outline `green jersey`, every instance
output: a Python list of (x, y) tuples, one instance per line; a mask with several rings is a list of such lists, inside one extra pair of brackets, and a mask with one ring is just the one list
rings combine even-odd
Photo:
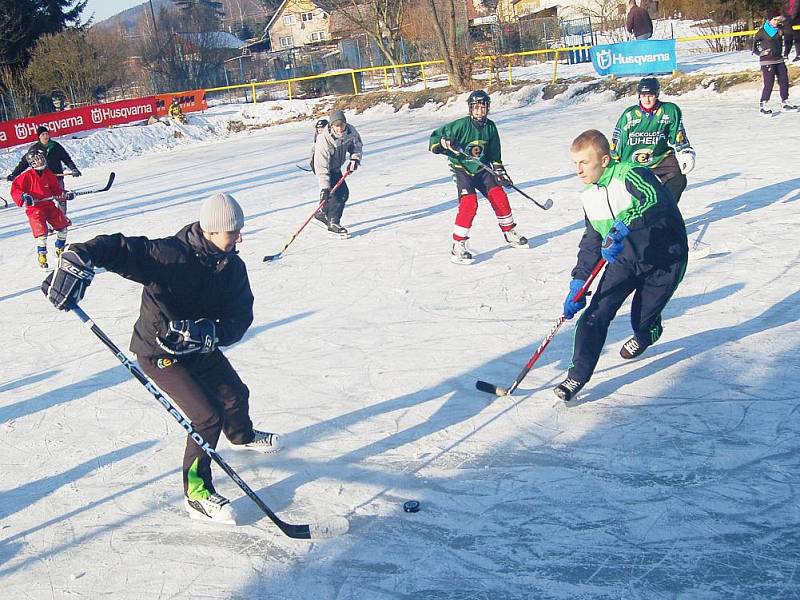
[(681, 110), (676, 104), (669, 102), (660, 102), (652, 113), (645, 112), (639, 105), (630, 107), (623, 112), (616, 124), (611, 141), (612, 158), (621, 162), (629, 162), (651, 168), (661, 166), (669, 171), (679, 172), (677, 161), (673, 158), (675, 153), (691, 147), (684, 129)]
[[(431, 135), (429, 149), (435, 153), (443, 153), (447, 155), (450, 163), (450, 167), (454, 172), (465, 171), (471, 175), (475, 175), (481, 168), (479, 160), (492, 167), (498, 164), (502, 164), (500, 139), (496, 126), (493, 121), (487, 119), (482, 126), (477, 126), (471, 117), (466, 116), (437, 128)], [(441, 138), (449, 138), (457, 142), (461, 149), (468, 155), (478, 160), (471, 160), (461, 156), (457, 155), (443, 149), (440, 143)]]

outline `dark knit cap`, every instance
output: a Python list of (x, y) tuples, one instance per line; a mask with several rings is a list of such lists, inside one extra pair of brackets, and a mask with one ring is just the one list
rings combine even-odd
[(49, 132), (49, 130), (45, 125), (41, 125), (37, 127), (36, 132), (37, 136), (43, 134), (41, 133)]
[(332, 125), (338, 122), (346, 123), (346, 119), (344, 114), (342, 110), (337, 110), (332, 111), (330, 118), (330, 124)]

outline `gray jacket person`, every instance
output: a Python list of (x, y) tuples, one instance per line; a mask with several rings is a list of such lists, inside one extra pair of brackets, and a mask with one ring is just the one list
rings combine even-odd
[(346, 171), (353, 172), (360, 166), (362, 154), (362, 141), (360, 135), (352, 125), (347, 123), (344, 114), (341, 110), (335, 110), (331, 113), (329, 126), (318, 135), (315, 142), (313, 160), (313, 169), (319, 181), (321, 207), (315, 217), (327, 227), (329, 231), (342, 237), (347, 237), (347, 230), (340, 223), (345, 204), (349, 196), (349, 189), (344, 181), (332, 195), (331, 191), (342, 177), (342, 167), (347, 163)]

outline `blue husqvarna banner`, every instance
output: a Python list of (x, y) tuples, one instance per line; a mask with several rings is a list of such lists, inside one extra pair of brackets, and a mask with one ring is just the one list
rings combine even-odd
[(677, 69), (675, 40), (638, 40), (608, 45), (596, 45), (591, 48), (591, 59), (596, 72), (601, 75), (641, 75), (663, 73), (669, 73)]

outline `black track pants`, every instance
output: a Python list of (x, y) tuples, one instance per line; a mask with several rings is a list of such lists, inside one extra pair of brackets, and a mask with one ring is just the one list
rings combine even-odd
[(686, 189), (688, 182), (685, 175), (680, 173), (665, 181), (664, 185), (670, 192), (675, 200), (676, 204), (679, 203), (682, 193)]
[(643, 275), (636, 275), (627, 267), (618, 264), (608, 265), (594, 294), (589, 305), (580, 316), (575, 331), (573, 357), (568, 376), (582, 382), (587, 382), (591, 378), (605, 342), (609, 326), (623, 302), (632, 292), (631, 323), (634, 334), (641, 345), (648, 346), (653, 342), (651, 330), (661, 331), (661, 313), (683, 277), (687, 260), (683, 260), (661, 268), (656, 268)]
[[(186, 358), (146, 358), (139, 361), (141, 368), (148, 377), (177, 404), (191, 422), (194, 429), (215, 449), (221, 432), (235, 445), (252, 441), (254, 435), (252, 423), (249, 416), (249, 391), (221, 351), (217, 350), (207, 355), (196, 355)], [(214, 493), (211, 471), (211, 459), (188, 434), (183, 462), (184, 494), (202, 483), (209, 492)]]
[[(342, 216), (345, 204), (349, 197), (349, 189), (345, 180), (333, 195), (332, 194), (323, 209), (326, 216), (331, 223), (339, 224)], [(342, 176), (341, 171), (335, 171), (330, 173), (330, 177), (329, 184), (332, 189), (338, 183)]]

